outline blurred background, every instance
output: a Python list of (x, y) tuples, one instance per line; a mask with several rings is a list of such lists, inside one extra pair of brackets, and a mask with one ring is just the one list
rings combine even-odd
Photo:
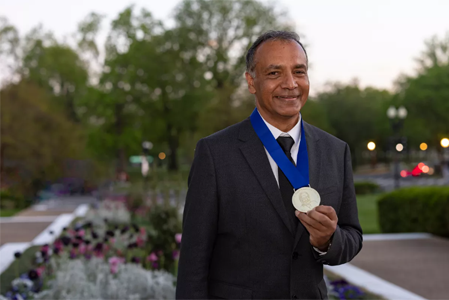
[[(420, 1), (379, 1), (361, 4), (356, 1), (318, 1), (311, 3), (296, 1), (166, 1), (162, 3), (142, 1), (132, 4), (125, 1), (79, 1), (76, 6), (49, 0), (42, 2), (20, 0), (0, 4), (1, 62), (1, 166), (2, 188), (32, 197), (51, 183), (59, 183), (82, 192), (90, 191), (104, 179), (113, 179), (124, 173), (141, 177), (140, 155), (147, 154), (150, 170), (188, 171), (197, 140), (246, 118), (254, 107), (253, 97), (247, 92), (243, 75), (245, 52), (258, 35), (269, 29), (289, 29), (300, 33), (310, 57), (311, 98), (302, 112), (305, 120), (349, 143), (356, 174), (383, 174), (377, 180), (388, 189), (393, 188), (393, 176), (447, 176), (447, 153), (443, 139), (449, 137), (449, 87), (448, 83), (449, 25), (446, 14), (449, 4), (443, 1), (428, 1), (424, 8)], [(414, 174), (413, 169), (421, 162), (427, 166), (421, 174)]]
[[(143, 199), (164, 199), (181, 211), (195, 146), (199, 139), (247, 118), (254, 108), (254, 97), (247, 92), (244, 76), (246, 51), (260, 34), (270, 29), (287, 29), (299, 33), (309, 55), (311, 92), (309, 100), (301, 112), (305, 120), (347, 142), (351, 149), (361, 222), (365, 233), (420, 231), (435, 233), (435, 229), (397, 228), (379, 220), (378, 201), (386, 193), (402, 187), (449, 186), (449, 8), (449, 1), (358, 1), (352, 0), (288, 1), (198, 0), (132, 1), (80, 0), (75, 3), (53, 0), (18, 0), (0, 2), (1, 206), (2, 217), (12, 216), (30, 206), (61, 198), (69, 202), (77, 196), (94, 197), (76, 203), (90, 203), (132, 195), (133, 209), (138, 209)], [(449, 208), (446, 188), (443, 196), (444, 204), (440, 236), (449, 236), (449, 222), (444, 215)], [(135, 193), (141, 195), (136, 205)]]

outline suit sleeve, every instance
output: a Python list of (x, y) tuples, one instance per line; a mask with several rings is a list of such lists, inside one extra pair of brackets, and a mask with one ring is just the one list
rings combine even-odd
[(317, 253), (314, 254), (318, 262), (330, 265), (338, 265), (346, 263), (352, 260), (362, 248), (362, 230), (358, 218), (358, 214), (355, 190), (353, 180), (352, 165), (349, 147), (346, 143), (344, 159), (344, 170), (342, 202), (338, 215), (338, 223), (337, 228), (332, 238), (331, 245), (326, 254), (321, 256)]
[(203, 139), (198, 142), (195, 152), (194, 161), (191, 168), (188, 181), (188, 190), (184, 209), (183, 220), (183, 231), (177, 281), (176, 296), (177, 299), (204, 299), (208, 298), (208, 276), (210, 260), (216, 235), (218, 214), (218, 205), (216, 179), (213, 161), (210, 150), (205, 140)]

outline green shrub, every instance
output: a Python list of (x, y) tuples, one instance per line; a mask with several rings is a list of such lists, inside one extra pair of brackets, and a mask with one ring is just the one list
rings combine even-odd
[(379, 223), (382, 232), (388, 233), (407, 232), (425, 232), (445, 237), (449, 237), (449, 187), (413, 187), (401, 189), (384, 195), (378, 200)]
[(0, 190), (0, 208), (3, 209), (20, 209), (28, 207), (31, 203), (31, 201), (30, 201), (25, 198), (21, 196), (19, 196), (7, 190)]
[(380, 186), (377, 184), (373, 182), (367, 181), (364, 181), (360, 182), (355, 182), (354, 185), (356, 194), (359, 195), (371, 194), (376, 193), (380, 191)]

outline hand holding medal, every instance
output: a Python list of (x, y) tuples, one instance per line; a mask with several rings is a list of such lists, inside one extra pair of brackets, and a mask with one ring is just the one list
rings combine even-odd
[(310, 235), (310, 241), (311, 245), (317, 248), (322, 251), (326, 251), (330, 243), (331, 238), (335, 231), (337, 226), (338, 218), (336, 213), (333, 207), (321, 205), (314, 208), (306, 213), (298, 211), (296, 211), (296, 215), (301, 222), (306, 228)]

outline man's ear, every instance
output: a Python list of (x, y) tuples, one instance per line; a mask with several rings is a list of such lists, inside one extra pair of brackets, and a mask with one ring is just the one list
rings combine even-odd
[(256, 92), (256, 90), (254, 86), (254, 79), (249, 72), (245, 72), (245, 76), (247, 81), (248, 87), (248, 89), (251, 94), (255, 94)]

